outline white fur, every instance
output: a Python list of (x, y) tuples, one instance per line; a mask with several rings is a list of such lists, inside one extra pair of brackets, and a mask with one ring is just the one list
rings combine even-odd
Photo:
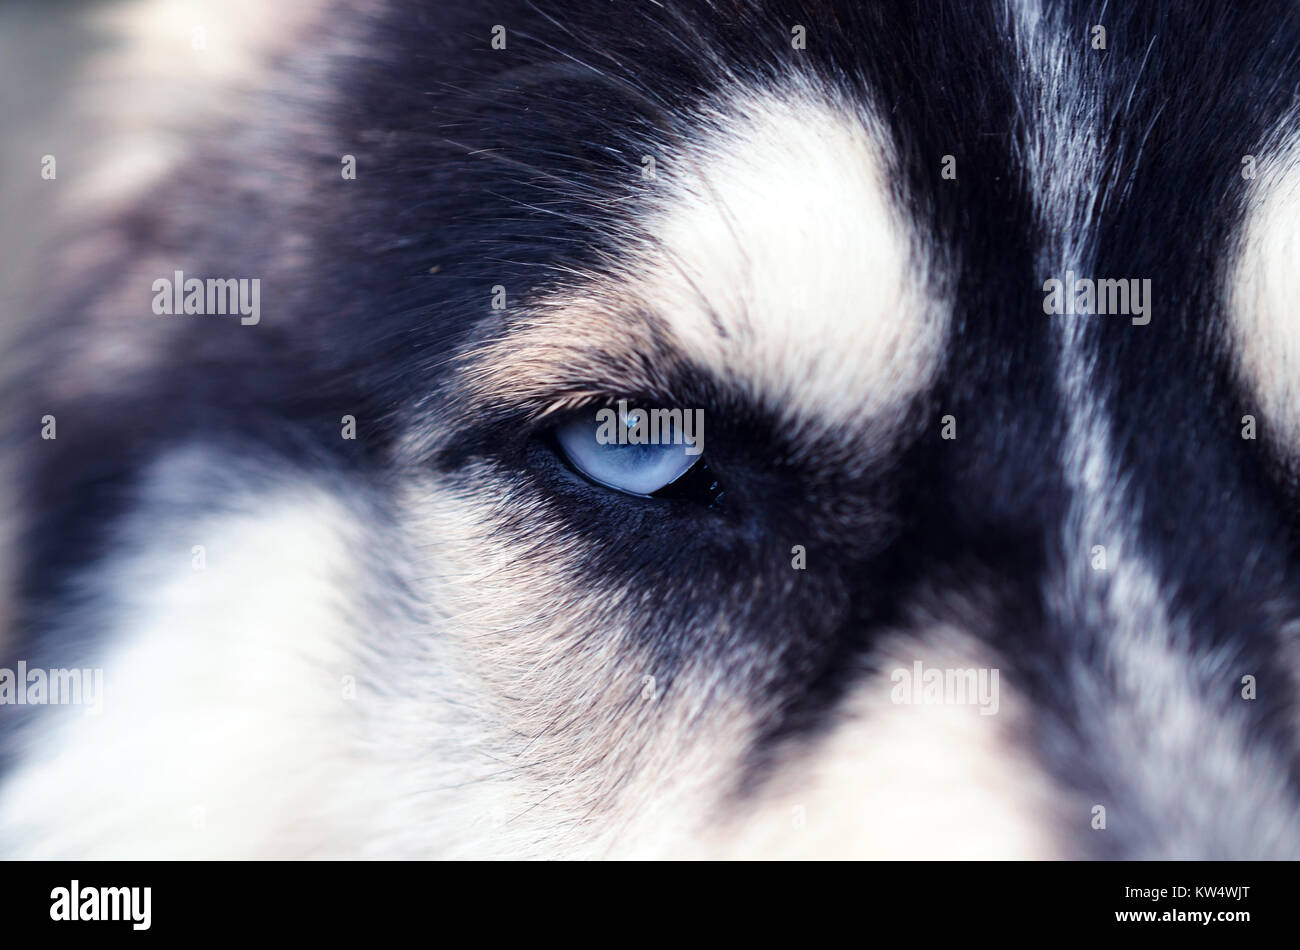
[(1013, 693), (1004, 689), (999, 714), (985, 717), (975, 705), (897, 704), (891, 701), (890, 671), (922, 659), (927, 667), (957, 669), (998, 667), (998, 663), (966, 632), (936, 624), (891, 638), (877, 656), (880, 673), (864, 681), (838, 710), (832, 731), (819, 739), (788, 743), (782, 750), (781, 766), (756, 800), (717, 814), (684, 847), (685, 855), (748, 858), (870, 860), (981, 859), (1039, 859), (1059, 857), (1057, 841), (1062, 822), (1059, 792), (1016, 745), (1030, 713)]
[[(103, 625), (103, 711), (89, 716), (77, 707), (49, 707), (25, 737), (23, 762), (0, 789), (0, 837), (10, 855), (43, 858), (299, 856), (332, 846), (328, 807), (332, 789), (346, 777), (346, 751), (356, 717), (342, 693), (342, 676), (355, 672), (353, 630), (345, 607), (357, 578), (346, 528), (350, 518), (326, 492), (306, 481), (261, 497), (235, 499), (232, 513), (188, 519), (146, 506), (121, 535), (119, 561), (89, 582), (88, 593), (108, 597), (109, 610), (76, 617), (65, 634), (77, 634), (76, 624)], [(166, 479), (196, 474), (200, 468), (187, 464), (166, 468), (150, 489), (167, 497)], [(192, 546), (206, 548), (206, 568), (194, 570)], [(67, 666), (85, 666), (82, 656), (67, 656)]]
[(1300, 459), (1300, 322), (1295, 315), (1300, 294), (1300, 132), (1300, 115), (1294, 115), (1279, 129), (1264, 152), (1256, 157), (1258, 178), (1251, 182), (1245, 226), (1233, 272), (1229, 276), (1233, 339), (1239, 375), (1257, 401), (1260, 436), (1292, 460)]
[[(948, 328), (947, 268), (939, 266), (926, 235), (917, 233), (890, 191), (896, 182), (887, 135), (872, 115), (796, 83), (786, 90), (750, 91), (724, 103), (684, 149), (661, 164), (661, 180), (652, 184), (654, 209), (645, 225), (653, 242), (643, 257), (631, 265), (633, 289), (670, 327), (683, 350), (720, 376), (750, 387), (780, 411), (794, 417), (857, 420), (877, 416), (926, 387), (936, 371)], [(713, 324), (714, 316), (726, 330), (724, 337)]]

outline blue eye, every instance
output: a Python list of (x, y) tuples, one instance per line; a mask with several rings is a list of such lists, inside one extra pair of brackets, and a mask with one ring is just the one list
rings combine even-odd
[[(556, 428), (555, 435), (561, 449), (571, 464), (592, 481), (631, 495), (649, 496), (674, 482), (696, 465), (700, 458), (698, 441), (693, 445), (662, 438), (656, 443), (635, 444), (637, 424), (645, 427), (647, 410), (635, 410), (625, 413), (602, 410), (584, 414)], [(623, 425), (626, 431), (621, 439), (616, 428)]]

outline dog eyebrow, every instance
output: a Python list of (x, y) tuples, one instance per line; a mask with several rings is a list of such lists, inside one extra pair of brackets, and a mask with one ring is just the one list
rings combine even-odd
[(634, 396), (664, 405), (703, 398), (708, 382), (675, 343), (665, 324), (646, 308), (588, 297), (545, 304), (507, 324), (503, 332), (463, 354), (458, 371), (460, 411), (478, 416), (502, 412), (522, 414), (533, 421), (621, 397)]

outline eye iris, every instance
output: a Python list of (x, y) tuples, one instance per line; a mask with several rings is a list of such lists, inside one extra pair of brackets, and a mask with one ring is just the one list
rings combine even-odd
[[(600, 427), (591, 416), (581, 416), (556, 428), (557, 441), (571, 464), (590, 479), (611, 488), (630, 494), (648, 496), (670, 484), (691, 469), (700, 456), (687, 454), (688, 445), (671, 442), (650, 443), (637, 441), (613, 442), (599, 438)], [(626, 414), (622, 421), (631, 434), (642, 417), (640, 409)]]

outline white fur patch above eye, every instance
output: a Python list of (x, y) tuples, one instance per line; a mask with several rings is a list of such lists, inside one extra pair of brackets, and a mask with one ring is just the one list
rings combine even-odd
[(1263, 417), (1265, 437), (1287, 455), (1300, 460), (1300, 322), (1296, 313), (1300, 284), (1300, 134), (1276, 135), (1276, 145), (1256, 158), (1257, 176), (1250, 188), (1246, 219), (1234, 271), (1230, 274), (1231, 320), (1238, 372)]
[(680, 346), (714, 372), (747, 387), (793, 416), (837, 422), (872, 417), (927, 387), (942, 354), (948, 316), (933, 247), (916, 229), (899, 203), (888, 135), (870, 115), (806, 87), (785, 94), (753, 92), (734, 101), (677, 155), (665, 159), (656, 208), (646, 224), (652, 244), (632, 268), (632, 288), (670, 328)]

